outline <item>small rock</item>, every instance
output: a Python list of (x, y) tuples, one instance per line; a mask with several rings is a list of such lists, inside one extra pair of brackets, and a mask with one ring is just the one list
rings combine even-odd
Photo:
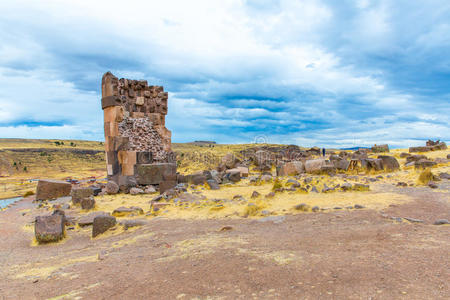
[(124, 227), (124, 230), (128, 230), (130, 228), (135, 227), (142, 226), (146, 224), (147, 224), (147, 220), (143, 219), (132, 219), (128, 220), (124, 220), (119, 223)]
[(143, 192), (145, 191), (141, 189), (136, 187), (132, 187), (129, 192), (132, 195), (137, 195), (145, 193)]
[(311, 210), (313, 211), (311, 212), (317, 212), (321, 209), (317, 206), (313, 206)]
[(233, 227), (231, 226), (223, 226), (219, 231), (223, 232), (224, 231), (228, 231), (233, 230)]
[(311, 189), (311, 192), (318, 193), (318, 191), (316, 187), (314, 185)]
[(286, 184), (286, 185), (290, 185), (292, 187), (296, 188), (300, 187), (300, 183), (298, 181), (291, 179), (289, 179)]
[(207, 180), (207, 184), (211, 190), (219, 190), (220, 188), (219, 184), (213, 179), (209, 179), (211, 180)]
[(147, 186), (144, 191), (144, 193), (149, 194), (156, 193), (156, 191), (155, 187), (152, 185), (148, 186)]
[(407, 217), (404, 217), (404, 219), (410, 222), (415, 223), (422, 223), (425, 221), (418, 219), (411, 218)]
[(260, 193), (256, 191), (253, 191), (252, 196), (251, 194), (251, 198), (256, 198), (260, 196)]
[(435, 182), (431, 181), (428, 183), (428, 185), (429, 187), (433, 189), (439, 188), (438, 187), (438, 186)]
[(450, 174), (446, 173), (441, 173), (440, 175), (439, 173), (439, 178), (441, 179), (445, 179), (450, 180)]
[(365, 206), (357, 204), (355, 204), (354, 207), (356, 209), (361, 209), (365, 208)]
[(270, 182), (272, 180), (272, 176), (267, 174), (261, 176), (261, 181), (266, 182)]
[(121, 217), (129, 215), (133, 213), (142, 214), (143, 214), (143, 209), (139, 207), (133, 206), (129, 207), (120, 207), (114, 210), (112, 214), (113, 216), (117, 217)]
[(310, 210), (310, 206), (304, 203), (300, 203), (302, 204), (299, 204), (295, 206), (294, 207), (295, 210), (298, 210), (306, 212)]
[(441, 225), (450, 224), (449, 220), (445, 219), (441, 219), (437, 220), (432, 224), (437, 225)]
[(117, 194), (119, 192), (119, 188), (118, 184), (113, 181), (108, 181), (108, 182), (105, 187), (105, 190), (107, 194)]
[(257, 222), (263, 223), (266, 222), (273, 222), (274, 224), (278, 224), (283, 222), (286, 218), (285, 216), (269, 216), (257, 220)]
[(114, 216), (108, 215), (101, 215), (96, 217), (95, 217), (93, 221), (92, 233), (92, 237), (95, 237), (105, 232), (116, 225), (116, 219)]
[(406, 187), (409, 185), (407, 183), (403, 182), (399, 182), (398, 181), (397, 186), (402, 187)]
[(274, 192), (272, 192), (268, 193), (266, 196), (265, 194), (265, 198), (272, 198), (276, 195), (275, 194)]

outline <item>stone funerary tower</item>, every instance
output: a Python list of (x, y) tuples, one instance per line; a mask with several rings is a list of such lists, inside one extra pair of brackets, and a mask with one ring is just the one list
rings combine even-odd
[(171, 149), (171, 133), (165, 126), (165, 118), (167, 110), (168, 93), (164, 91), (162, 86), (149, 86), (146, 80), (117, 79), (112, 73), (108, 72), (103, 75), (102, 82), (102, 107), (104, 114), (105, 147), (108, 179), (116, 182), (124, 190), (135, 185), (160, 185), (160, 189), (167, 189), (176, 185), (176, 167), (175, 156)]

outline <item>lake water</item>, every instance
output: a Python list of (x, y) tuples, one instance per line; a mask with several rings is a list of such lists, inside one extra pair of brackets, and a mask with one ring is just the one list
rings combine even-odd
[(0, 209), (2, 209), (15, 202), (22, 199), (22, 197), (15, 197), (17, 198), (12, 198), (0, 200)]

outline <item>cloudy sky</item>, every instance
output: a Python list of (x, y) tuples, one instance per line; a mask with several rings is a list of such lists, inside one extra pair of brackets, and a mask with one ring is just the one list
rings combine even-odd
[(227, 0), (153, 1), (15, 0), (0, 2), (0, 137), (49, 138), (103, 140), (103, 134), (100, 86), (102, 74), (109, 70), (119, 77), (148, 80), (150, 84), (163, 85), (169, 93), (169, 112), (166, 125), (172, 132), (172, 141), (213, 140), (224, 143), (262, 142), (344, 147), (386, 142), (395, 147), (422, 144), (429, 138), (450, 141), (450, 2), (446, 0), (379, 0), (328, 1), (302, 0)]

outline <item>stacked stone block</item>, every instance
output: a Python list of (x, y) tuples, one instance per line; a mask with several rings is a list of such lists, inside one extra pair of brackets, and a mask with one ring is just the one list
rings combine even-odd
[[(104, 112), (104, 121), (105, 143), (108, 179), (114, 181), (121, 186), (127, 187), (150, 182), (157, 185), (166, 180), (172, 180), (176, 175), (176, 167), (174, 155), (171, 149), (171, 133), (165, 126), (165, 118), (167, 111), (168, 92), (164, 92), (163, 86), (149, 86), (146, 80), (139, 80), (119, 79), (109, 72), (103, 74), (102, 83), (102, 108)], [(137, 169), (145, 176), (156, 176), (159, 180), (149, 179), (139, 175)], [(144, 173), (142, 169), (149, 169)], [(161, 168), (165, 169), (159, 173)]]

